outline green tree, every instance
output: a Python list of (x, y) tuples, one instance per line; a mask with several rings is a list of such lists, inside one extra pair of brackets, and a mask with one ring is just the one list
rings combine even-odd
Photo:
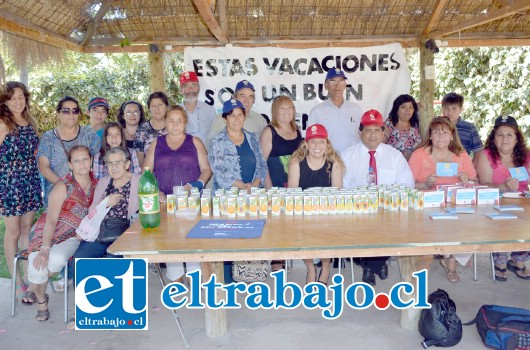
[[(463, 118), (475, 124), (484, 140), (491, 129), (495, 118), (501, 115), (511, 115), (516, 118), (523, 132), (528, 133), (530, 126), (530, 47), (481, 47), (479, 48), (442, 48), (439, 53), (435, 55), (436, 85), (435, 100), (441, 100), (446, 93), (453, 91), (464, 96)], [(419, 56), (418, 49), (407, 49), (406, 53), (412, 78), (412, 93), (414, 97), (419, 97)], [(436, 113), (441, 113), (440, 105), (435, 107)]]

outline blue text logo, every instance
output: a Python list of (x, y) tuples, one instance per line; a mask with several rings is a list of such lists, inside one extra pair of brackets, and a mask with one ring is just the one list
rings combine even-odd
[(148, 296), (147, 263), (146, 259), (77, 259), (75, 263), (75, 296), (76, 314), (75, 325), (77, 330), (148, 330), (147, 300)]

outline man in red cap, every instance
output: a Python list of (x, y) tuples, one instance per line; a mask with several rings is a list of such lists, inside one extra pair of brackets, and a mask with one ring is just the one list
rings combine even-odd
[(198, 96), (200, 89), (200, 85), (196, 73), (191, 71), (181, 73), (180, 78), (180, 91), (183, 97), (183, 106), (188, 115), (188, 122), (186, 126), (186, 133), (200, 138), (204, 145), (206, 143), (208, 134), (216, 115), (215, 109), (211, 106), (203, 102), (198, 100)]
[(362, 110), (359, 105), (351, 101), (345, 100), (346, 81), (347, 77), (343, 71), (337, 68), (328, 70), (325, 81), (324, 86), (328, 93), (328, 99), (314, 107), (310, 112), (307, 126), (319, 123), (325, 126), (329, 134), (329, 138), (337, 152), (341, 152), (350, 146), (359, 142), (358, 131)]
[[(401, 152), (383, 142), (384, 132), (384, 121), (381, 113), (376, 110), (369, 110), (362, 115), (359, 128), (360, 143), (347, 148), (341, 155), (346, 167), (343, 182), (344, 188), (351, 188), (357, 186), (364, 186), (368, 184), (398, 184), (414, 188), (414, 178), (406, 160)], [(375, 285), (375, 274), (379, 275), (382, 280), (387, 278), (388, 272), (387, 257), (361, 258), (361, 265), (363, 269), (363, 282)]]

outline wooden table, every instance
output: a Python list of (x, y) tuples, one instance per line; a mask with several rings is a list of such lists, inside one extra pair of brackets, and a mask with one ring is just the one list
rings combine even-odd
[[(203, 279), (208, 280), (212, 272), (223, 278), (223, 261), (348, 257), (398, 256), (403, 281), (413, 283), (411, 273), (417, 270), (421, 260), (420, 255), (455, 253), (490, 252), (530, 250), (530, 199), (503, 199), (501, 204), (514, 204), (522, 206), (526, 210), (513, 212), (519, 218), (514, 220), (491, 220), (483, 214), (497, 211), (489, 205), (475, 206), (476, 214), (459, 214), (459, 220), (430, 220), (429, 213), (441, 211), (437, 208), (430, 208), (422, 211), (394, 212), (382, 209), (376, 214), (293, 216), (268, 216), (261, 239), (187, 239), (186, 235), (201, 218), (187, 220), (163, 213), (160, 226), (154, 229), (143, 229), (138, 221), (108, 249), (110, 253), (139, 258), (146, 258), (151, 262), (173, 262), (200, 261), (202, 265)], [(221, 336), (227, 332), (225, 310), (212, 310), (206, 309), (206, 332), (211, 337)], [(403, 328), (416, 329), (420, 310), (407, 309), (402, 311), (401, 324)], [(204, 219), (219, 219), (217, 216)]]

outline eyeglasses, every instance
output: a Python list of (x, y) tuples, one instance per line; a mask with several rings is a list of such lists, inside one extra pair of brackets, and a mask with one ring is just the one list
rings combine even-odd
[(109, 168), (115, 167), (119, 167), (127, 161), (125, 160), (120, 160), (118, 161), (113, 162), (109, 162), (105, 165)]
[(337, 84), (341, 86), (346, 85), (346, 81), (344, 80), (335, 81), (337, 80), (331, 80), (327, 82), (330, 84), (328, 85), (332, 86), (336, 86)]
[(127, 111), (123, 114), (130, 116), (130, 115), (134, 115), (136, 116), (140, 115), (140, 112), (138, 111)]
[(71, 114), (76, 115), (80, 114), (80, 109), (78, 108), (63, 108), (58, 111), (66, 115)]

